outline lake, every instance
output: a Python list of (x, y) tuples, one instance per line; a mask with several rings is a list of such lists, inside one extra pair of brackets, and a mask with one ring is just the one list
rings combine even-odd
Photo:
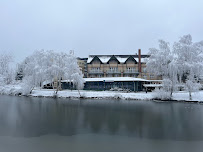
[(153, 101), (111, 100), (113, 99), (80, 99), (48, 98), (20, 97), (14, 96), (0, 96), (0, 152), (9, 152), (13, 151), (40, 152), (68, 151), (72, 152), (79, 151), (87, 152), (118, 151), (160, 152), (175, 151), (179, 152), (182, 151), (186, 152), (193, 151), (203, 151), (203, 105), (191, 103), (165, 102), (158, 103)]

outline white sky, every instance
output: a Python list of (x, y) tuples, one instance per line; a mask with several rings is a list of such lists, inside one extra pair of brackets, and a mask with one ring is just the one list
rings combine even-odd
[(57, 51), (69, 52), (70, 49), (75, 50), (75, 54), (80, 57), (86, 57), (90, 54), (135, 54), (140, 47), (143, 53), (147, 53), (149, 48), (153, 47), (157, 47), (157, 39), (163, 39), (170, 42), (177, 41), (179, 37), (186, 34), (191, 34), (193, 38), (193, 41), (198, 41), (203, 40), (203, 0), (119, 0), (0, 0), (0, 53), (7, 52), (13, 54), (17, 62), (21, 61), (35, 50), (45, 49), (46, 50), (51, 49)]

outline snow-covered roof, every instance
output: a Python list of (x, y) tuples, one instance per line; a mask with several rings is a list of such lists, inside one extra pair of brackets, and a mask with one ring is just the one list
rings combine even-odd
[(123, 57), (115, 56), (118, 60), (120, 63), (124, 63), (128, 58), (129, 57)]
[(89, 56), (87, 62), (88, 63), (90, 63), (92, 60), (94, 58)]
[(107, 63), (109, 61), (110, 57), (104, 56), (103, 57), (99, 57), (99, 59), (100, 59), (102, 63)]
[(97, 82), (99, 81), (102, 82), (100, 81), (105, 82), (103, 81), (107, 82), (122, 81), (147, 81), (149, 80), (139, 78), (127, 77), (105, 77), (101, 78), (85, 78), (83, 79), (87, 82)]
[[(107, 63), (109, 60), (113, 55), (112, 56), (108, 55), (99, 55), (97, 56), (98, 55), (93, 56), (90, 55), (88, 58), (87, 63), (90, 63), (93, 59), (95, 56), (96, 56), (100, 59), (102, 63)], [(120, 55), (114, 55), (120, 63), (125, 63), (127, 59), (131, 56), (134, 56), (132, 55), (122, 55), (124, 56)], [(147, 57), (146, 59), (146, 57), (142, 58), (144, 57), (141, 57), (141, 62), (146, 62)], [(139, 61), (138, 57), (132, 57), (138, 62)]]

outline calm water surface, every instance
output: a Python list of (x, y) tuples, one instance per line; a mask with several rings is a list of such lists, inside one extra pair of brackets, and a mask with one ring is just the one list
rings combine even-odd
[(109, 100), (81, 100), (63, 99), (41, 98), (6, 96), (0, 96), (0, 152), (13, 151), (86, 151), (154, 151), (203, 151), (203, 105), (187, 103), (158, 103), (151, 101), (139, 101)]

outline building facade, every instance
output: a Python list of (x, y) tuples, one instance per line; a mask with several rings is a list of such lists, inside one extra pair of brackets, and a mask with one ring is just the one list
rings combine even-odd
[(87, 76), (87, 62), (88, 58), (77, 58), (77, 62), (79, 67), (83, 74), (83, 77), (86, 78)]
[(87, 70), (86, 77), (89, 78), (109, 77), (130, 77), (141, 78), (151, 80), (160, 80), (161, 78), (156, 76), (155, 74), (149, 73), (146, 70), (146, 62), (149, 57), (149, 55), (141, 55), (141, 51), (139, 48), (138, 53), (138, 55), (90, 55), (87, 60)]
[[(138, 91), (142, 91), (143, 89), (143, 84), (148, 83), (149, 80), (142, 79), (138, 78), (126, 77), (105, 77), (101, 78), (84, 78), (85, 81), (84, 86), (84, 90), (94, 90), (101, 91), (110, 90), (116, 88), (120, 90), (118, 91), (134, 91), (134, 92)], [(72, 82), (66, 80), (62, 80), (61, 83), (62, 83), (61, 85), (62, 89), (68, 89), (72, 90), (76, 89)]]

